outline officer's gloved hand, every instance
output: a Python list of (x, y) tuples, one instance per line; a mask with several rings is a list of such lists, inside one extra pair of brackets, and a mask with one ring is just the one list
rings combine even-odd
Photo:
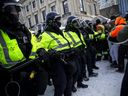
[(43, 60), (47, 60), (49, 57), (48, 53), (45, 49), (41, 48), (39, 48), (36, 52), (41, 59)]
[(57, 51), (53, 49), (50, 49), (48, 52), (51, 57), (55, 57), (58, 58), (59, 56), (59, 59), (61, 55), (60, 52)]

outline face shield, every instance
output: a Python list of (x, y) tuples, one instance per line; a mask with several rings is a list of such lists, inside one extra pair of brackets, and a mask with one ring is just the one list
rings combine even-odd
[(80, 28), (81, 27), (80, 20), (78, 18), (74, 18), (71, 23), (75, 28)]
[(59, 15), (55, 16), (54, 21), (56, 25), (56, 26), (61, 27), (61, 17), (62, 16)]
[(62, 16), (58, 15), (56, 17), (55, 15), (54, 21), (60, 22), (61, 21), (61, 17)]
[(19, 21), (19, 15), (21, 11), (21, 4), (17, 3), (4, 3), (3, 8), (2, 6), (3, 12), (5, 15), (9, 23), (13, 24), (17, 24)]
[(85, 28), (89, 27), (85, 20), (84, 20), (82, 22), (81, 20), (81, 25), (84, 29)]

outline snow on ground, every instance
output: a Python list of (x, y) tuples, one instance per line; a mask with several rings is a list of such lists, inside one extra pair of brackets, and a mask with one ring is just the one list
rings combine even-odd
[[(77, 89), (77, 92), (72, 94), (74, 95), (72, 96), (120, 96), (120, 90), (122, 79), (124, 74), (122, 73), (117, 73), (114, 68), (110, 68), (110, 63), (107, 61), (99, 61), (96, 63), (99, 68), (100, 68), (99, 70), (95, 70), (95, 72), (98, 72), (98, 77), (91, 77), (90, 76), (89, 81), (83, 81), (83, 83), (88, 85), (88, 88), (82, 89), (84, 88), (81, 88)], [(52, 86), (48, 86), (46, 91), (44, 95), (45, 96), (53, 96), (54, 92), (54, 87)]]

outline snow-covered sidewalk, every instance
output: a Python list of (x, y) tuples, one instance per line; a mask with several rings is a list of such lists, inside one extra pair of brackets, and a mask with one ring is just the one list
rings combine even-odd
[[(115, 72), (115, 69), (111, 68), (110, 69), (110, 65), (108, 61), (100, 61), (96, 63), (99, 68), (100, 68), (99, 70), (95, 70), (95, 72), (98, 72), (98, 77), (91, 77), (90, 76), (89, 81), (85, 82), (85, 81), (82, 82), (88, 85), (88, 88), (82, 89), (84, 88), (81, 88), (77, 89), (77, 92), (72, 94), (74, 95), (72, 96), (121, 96), (119, 95), (120, 93), (120, 89), (123, 75), (124, 75), (123, 73), (119, 73)], [(53, 86), (48, 86), (44, 96), (53, 96), (54, 90)]]

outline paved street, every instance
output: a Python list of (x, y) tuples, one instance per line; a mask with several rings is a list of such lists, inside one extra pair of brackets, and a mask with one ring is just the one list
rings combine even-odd
[[(78, 89), (79, 90), (75, 93), (73, 93), (73, 96), (119, 96), (120, 92), (120, 88), (123, 75), (123, 73), (119, 73), (115, 72), (115, 69), (111, 68), (110, 67), (110, 63), (107, 61), (98, 61), (97, 64), (98, 67), (99, 65), (100, 70), (97, 70), (95, 71), (99, 73), (98, 77), (91, 77), (89, 81), (85, 82), (84, 80), (84, 83), (89, 85), (89, 87), (85, 89), (80, 89), (82, 88)], [(53, 96), (54, 89), (53, 86), (50, 86), (49, 88), (49, 85), (44, 96)]]

